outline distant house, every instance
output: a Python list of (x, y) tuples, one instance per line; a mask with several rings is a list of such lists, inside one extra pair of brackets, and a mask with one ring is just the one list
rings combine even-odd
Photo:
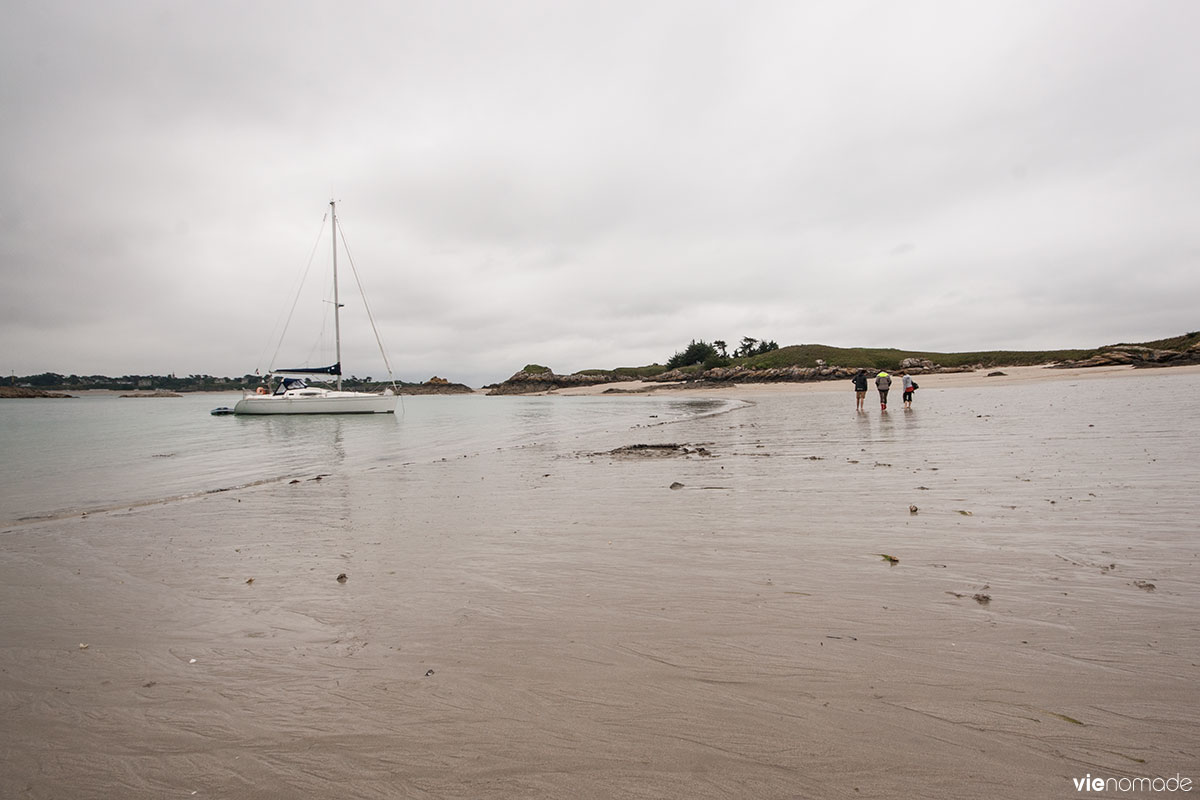
[(153, 388), (153, 380), (150, 378), (140, 378), (137, 383), (138, 388)]

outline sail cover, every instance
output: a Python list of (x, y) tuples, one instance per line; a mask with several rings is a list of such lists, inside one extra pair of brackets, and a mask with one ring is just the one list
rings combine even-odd
[(277, 374), (317, 374), (342, 375), (340, 362), (327, 367), (282, 369), (272, 370)]

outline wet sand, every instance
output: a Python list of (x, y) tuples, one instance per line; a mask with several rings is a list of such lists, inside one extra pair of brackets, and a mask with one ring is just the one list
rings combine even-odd
[[(1200, 373), (1191, 369), (999, 378), (928, 376), (912, 410), (853, 412), (853, 393), (839, 383), (721, 389), (752, 401), (738, 410), (681, 423), (558, 441), (216, 494), (183, 502), (17, 527), (0, 532), (0, 736), (2, 797), (698, 798), (1067, 797), (1082, 776), (1200, 776), (1200, 642), (1194, 399)], [(610, 451), (637, 443), (688, 445), (619, 454)]]

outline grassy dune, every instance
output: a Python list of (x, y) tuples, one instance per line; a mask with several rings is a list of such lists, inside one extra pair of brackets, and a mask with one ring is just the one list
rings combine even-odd
[[(830, 365), (879, 369), (896, 369), (902, 360), (909, 358), (927, 359), (944, 367), (981, 365), (985, 368), (1036, 365), (1083, 359), (1121, 347), (1144, 347), (1161, 350), (1184, 350), (1200, 342), (1200, 330), (1175, 337), (1142, 343), (1119, 343), (1091, 349), (1078, 349), (1031, 351), (1009, 351), (1005, 350), (949, 353), (928, 351), (911, 351), (892, 348), (844, 348), (818, 344), (793, 345), (752, 357), (731, 359), (729, 364), (760, 368), (799, 367), (816, 367), (818, 359)], [(648, 366), (582, 370), (580, 374), (610, 375), (631, 379), (644, 378), (666, 371), (665, 365), (653, 364)], [(702, 366), (684, 367), (685, 372), (702, 371)]]
[(946, 367), (981, 364), (985, 367), (1031, 365), (1085, 358), (1097, 352), (1092, 350), (1020, 351), (992, 351), (949, 353), (926, 351), (909, 351), (890, 348), (841, 348), (818, 345), (795, 345), (740, 361), (747, 366), (766, 368), (792, 366), (815, 366), (818, 358), (831, 365), (871, 367), (879, 369), (896, 368), (903, 359), (910, 358), (926, 359)]

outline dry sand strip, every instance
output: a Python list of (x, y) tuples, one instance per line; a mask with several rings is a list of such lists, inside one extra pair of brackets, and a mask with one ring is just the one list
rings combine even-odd
[[(1116, 379), (1168, 374), (1200, 374), (1200, 365), (1143, 369), (1123, 365), (1102, 367), (1061, 369), (1039, 366), (1017, 366), (958, 373), (932, 373), (918, 376), (922, 389), (987, 386), (1014, 385), (1043, 382)], [(629, 381), (559, 389), (547, 394), (564, 396), (579, 395), (602, 395), (612, 388), (622, 392), (669, 393), (681, 396), (685, 393), (702, 393), (706, 396), (730, 396), (743, 397), (773, 393), (818, 392), (847, 392), (848, 380), (719, 384), (690, 387), (676, 384), (669, 387), (650, 381)], [(988, 376), (1002, 371), (1004, 375)]]

